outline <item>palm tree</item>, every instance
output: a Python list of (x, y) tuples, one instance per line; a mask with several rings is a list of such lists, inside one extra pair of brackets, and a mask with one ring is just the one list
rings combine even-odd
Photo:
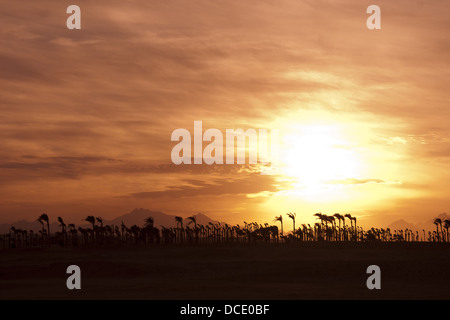
[(153, 228), (154, 224), (154, 219), (153, 217), (149, 217), (144, 220), (145, 222), (144, 226), (147, 228)]
[(78, 230), (77, 231), (81, 233), (81, 241), (82, 245), (83, 245), (87, 244), (87, 238), (88, 236), (87, 229), (81, 228), (83, 227), (78, 227)]
[(293, 220), (293, 229), (292, 233), (295, 238), (295, 221), (296, 215), (295, 211), (294, 213), (289, 212), (288, 214), (287, 212), (287, 216)]
[(191, 216), (186, 219), (190, 220), (190, 223), (189, 221), (188, 225), (192, 223), (194, 223), (194, 227), (196, 230), (197, 225), (196, 216)]
[(103, 222), (103, 218), (99, 216), (98, 218), (97, 216), (95, 220), (100, 224), (100, 227), (96, 226), (95, 228), (95, 232), (98, 237), (97, 241), (99, 239), (103, 241), (103, 235), (104, 231)]
[(144, 227), (141, 231), (145, 241), (146, 242), (148, 241), (153, 244), (156, 241), (158, 241), (159, 235), (159, 229), (155, 228), (154, 225), (154, 219), (153, 217), (149, 217), (143, 220), (145, 221)]
[(449, 242), (450, 241), (449, 236), (450, 220), (450, 219), (446, 219), (442, 222), (444, 222), (444, 227), (446, 230), (446, 242)]
[(96, 220), (94, 216), (88, 216), (84, 219), (83, 220), (88, 222), (92, 224), (92, 231), (91, 229), (92, 235), (92, 240), (94, 243), (94, 234), (95, 222)]
[(441, 232), (442, 230), (442, 220), (439, 218), (435, 218), (433, 222), (436, 226), (436, 230), (437, 240), (439, 243), (440, 239), (440, 235), (439, 231), (438, 226), (441, 226)]
[(183, 218), (180, 216), (175, 216), (175, 220), (177, 225), (178, 237), (181, 243), (183, 242)]
[(121, 225), (121, 240), (125, 242), (126, 244), (127, 240), (127, 236), (128, 234), (127, 231), (128, 229), (122, 220)]
[(62, 217), (58, 217), (57, 219), (62, 230), (61, 232), (63, 240), (62, 238), (62, 240), (64, 245), (65, 245), (66, 241), (67, 232), (66, 231), (66, 225), (63, 220)]
[(317, 219), (321, 220), (319, 225), (316, 225), (319, 223), (314, 224), (318, 227), (314, 229), (317, 237), (317, 239), (322, 239), (322, 232), (324, 228), (323, 227), (324, 221), (327, 222), (327, 216), (325, 215), (320, 212), (313, 215), (317, 217)]
[(43, 221), (46, 222), (47, 226), (47, 236), (50, 243), (50, 233), (49, 222), (49, 218), (47, 214), (46, 213), (42, 213), (44, 214), (41, 214), (37, 220), (41, 222), (43, 225)]
[(319, 218), (322, 226), (323, 224), (324, 218), (325, 214), (324, 216), (323, 214), (319, 212), (320, 213), (316, 213), (313, 215), (317, 217), (318, 220)]
[(73, 245), (76, 245), (77, 243), (77, 231), (74, 224), (70, 223), (72, 224), (68, 224), (69, 232), (71, 237), (71, 241)]
[(198, 233), (196, 217), (195, 215), (193, 216), (191, 216), (186, 219), (190, 220), (190, 222), (188, 224), (188, 225), (192, 223), (194, 223), (195, 241), (197, 242), (198, 240)]
[(96, 220), (99, 224), (100, 222), (100, 228), (103, 228), (103, 218), (101, 217), (97, 217)]
[(139, 236), (141, 229), (136, 225), (134, 225), (130, 227), (130, 231), (131, 233), (134, 237), (134, 241), (136, 244), (139, 240)]
[(351, 214), (346, 214), (343, 216), (349, 219), (351, 223), (351, 227), (353, 227), (352, 221), (352, 217)]
[[(16, 248), (16, 228), (13, 226), (11, 226), (9, 232), (9, 236), (10, 246), (8, 247), (12, 248)], [(14, 237), (11, 236), (14, 234)]]
[(283, 234), (283, 222), (282, 215), (275, 217), (274, 222), (279, 221), (281, 224), (281, 234), (283, 237), (284, 232)]
[(60, 226), (62, 230), (62, 232), (61, 230), (62, 234), (65, 234), (66, 232), (66, 225), (63, 220), (62, 217), (58, 217), (57, 220), (58, 221)]
[(36, 221), (37, 222), (41, 223), (42, 227), (42, 232), (44, 229), (44, 224), (42, 220), (38, 218)]
[(328, 230), (328, 225), (327, 228), (327, 233), (330, 237), (329, 236), (329, 240), (332, 240), (334, 234), (336, 230), (336, 225), (334, 216), (326, 216), (326, 221), (331, 223), (331, 230)]
[[(345, 214), (345, 218), (346, 217), (350, 220), (351, 224), (351, 228), (353, 229), (354, 233), (354, 240), (357, 240), (357, 236), (356, 221), (356, 217), (352, 217), (351, 214)], [(353, 221), (355, 222), (353, 227)]]
[(28, 233), (28, 237), (30, 245), (30, 246), (34, 246), (34, 237), (33, 230), (29, 230)]
[(183, 226), (183, 218), (180, 216), (175, 216), (175, 220), (177, 224), (177, 227), (180, 227), (182, 230)]
[(92, 230), (94, 229), (95, 223), (96, 220), (94, 216), (88, 216), (84, 219), (83, 220), (88, 222), (92, 224)]
[(336, 213), (335, 212), (334, 217), (338, 219), (339, 223), (339, 241), (343, 240), (342, 239), (342, 234), (341, 230), (342, 232), (341, 225), (341, 220), (344, 221), (344, 226), (345, 224), (345, 220), (344, 216), (340, 215), (342, 214)]

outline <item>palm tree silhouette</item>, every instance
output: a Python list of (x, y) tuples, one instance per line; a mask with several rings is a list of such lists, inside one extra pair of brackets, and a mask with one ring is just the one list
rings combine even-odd
[(194, 223), (194, 230), (195, 238), (195, 242), (198, 242), (198, 237), (197, 220), (195, 215), (193, 216), (191, 216), (186, 219), (190, 220), (190, 222), (186, 225), (188, 225), (192, 223)]
[(134, 239), (134, 242), (137, 243), (138, 243), (140, 239), (139, 240), (140, 236), (139, 238), (141, 231), (141, 229), (136, 225), (134, 225), (130, 227), (130, 232), (132, 235)]
[(190, 220), (190, 223), (189, 221), (188, 225), (192, 223), (194, 223), (194, 228), (198, 227), (197, 226), (197, 223), (196, 216), (191, 216), (186, 219)]
[(181, 243), (182, 241), (183, 243), (183, 218), (180, 216), (175, 216), (175, 220), (177, 225), (178, 237)]
[(317, 217), (317, 219), (320, 219), (321, 225), (323, 225), (324, 217), (324, 215), (323, 214), (319, 212), (320, 213), (316, 213), (313, 215)]
[(122, 220), (121, 225), (121, 240), (126, 243), (127, 241), (128, 231), (128, 229)]
[(287, 216), (293, 220), (293, 229), (292, 234), (295, 238), (295, 223), (296, 215), (295, 211), (294, 213), (289, 212), (288, 214), (287, 212)]
[(91, 215), (92, 216), (88, 216), (84, 219), (83, 220), (88, 222), (92, 224), (91, 235), (92, 233), (92, 242), (96, 241), (95, 240), (94, 237), (95, 221), (96, 221), (95, 217)]
[(44, 230), (44, 224), (42, 220), (38, 218), (36, 221), (37, 222), (41, 223), (42, 229), (43, 232)]
[(282, 237), (284, 233), (283, 232), (283, 222), (282, 215), (275, 217), (274, 222), (279, 221), (281, 224), (281, 235)]
[(442, 220), (439, 218), (435, 218), (433, 222), (436, 226), (436, 233), (438, 243), (440, 240), (440, 235), (438, 227), (439, 225), (441, 228), (441, 232), (442, 230)]
[(450, 220), (450, 219), (446, 219), (442, 222), (444, 222), (444, 227), (446, 230), (446, 242), (449, 242), (450, 241), (449, 236)]
[(99, 224), (100, 222), (100, 226), (102, 229), (103, 225), (103, 218), (101, 217), (96, 217), (96, 220)]
[(77, 245), (78, 242), (77, 231), (74, 224), (69, 224), (68, 226), (71, 239), (72, 245)]
[(58, 221), (60, 226), (62, 230), (61, 231), (63, 234), (66, 233), (66, 225), (63, 220), (62, 217), (58, 217), (57, 220)]
[(180, 228), (183, 228), (183, 218), (180, 216), (175, 216), (175, 220), (177, 224), (177, 227), (180, 226)]
[(49, 219), (48, 215), (46, 213), (42, 213), (37, 220), (43, 224), (43, 222), (46, 222), (47, 226), (47, 237), (50, 245), (50, 234)]
[[(237, 225), (232, 225), (210, 222), (205, 226), (197, 223), (198, 216), (194, 215), (187, 218), (188, 222), (183, 229), (183, 218), (175, 215), (176, 227), (165, 227), (155, 228), (153, 216), (146, 218), (142, 227), (135, 225), (128, 229), (122, 221), (121, 227), (112, 225), (103, 225), (102, 217), (87, 216), (84, 220), (91, 224), (93, 228), (81, 228), (76, 229), (74, 224), (66, 225), (62, 217), (56, 217), (62, 232), (56, 231), (51, 239), (50, 235), (49, 218), (47, 214), (41, 214), (36, 221), (41, 223), (42, 229), (37, 234), (13, 227), (10, 228), (9, 233), (0, 237), (0, 247), (17, 248), (58, 243), (62, 245), (73, 245), (95, 243), (127, 243), (130, 239), (134, 244), (175, 243), (185, 242), (216, 243), (255, 243), (259, 242), (268, 243), (274, 241), (278, 242), (280, 234), (283, 242), (298, 241), (355, 241), (368, 242), (372, 241), (389, 242), (415, 242), (420, 241), (439, 242), (450, 242), (450, 219), (435, 218), (433, 222), (436, 226), (436, 231), (428, 231), (428, 238), (423, 228), (423, 238), (418, 231), (407, 228), (394, 230), (373, 227), (367, 230), (357, 225), (357, 218), (349, 214), (342, 215), (338, 213), (331, 215), (316, 213), (312, 215), (321, 221), (312, 225), (303, 223), (300, 228), (296, 229), (296, 212), (289, 212), (285, 214), (292, 220), (293, 226), (292, 232), (284, 236), (283, 215), (275, 216), (274, 222), (280, 221), (281, 230), (279, 234), (277, 226), (255, 221), (249, 222), (244, 221), (244, 229)], [(350, 219), (350, 228), (345, 222), (345, 218)], [(193, 228), (188, 226), (193, 224)]]
[(103, 222), (103, 218), (99, 216), (94, 219), (101, 225), (93, 227), (94, 231), (97, 237), (97, 241), (102, 241), (103, 243), (103, 234), (105, 230), (104, 229)]
[[(357, 241), (357, 236), (356, 221), (356, 217), (352, 217), (351, 214), (345, 214), (345, 218), (346, 217), (350, 220), (351, 224), (351, 227), (354, 234), (353, 235), (353, 240)], [(353, 220), (354, 222), (354, 227), (353, 224)]]
[(326, 221), (331, 223), (331, 229), (328, 229), (328, 224), (327, 227), (327, 236), (329, 240), (332, 240), (334, 235), (336, 234), (336, 225), (334, 216), (326, 216)]
[(154, 224), (154, 219), (153, 217), (149, 217), (144, 220), (145, 222), (144, 226), (148, 228), (153, 228)]
[(315, 226), (315, 232), (316, 238), (317, 240), (321, 240), (323, 239), (322, 234), (322, 232), (324, 228), (324, 221), (327, 222), (327, 216), (325, 215), (320, 212), (315, 214), (314, 215), (320, 220), (320, 224), (316, 223)]
[(92, 230), (94, 229), (95, 223), (96, 220), (94, 216), (88, 216), (84, 219), (83, 220), (88, 222), (92, 224)]
[(77, 231), (81, 233), (81, 241), (82, 245), (88, 243), (88, 233), (87, 229), (80, 227), (79, 227)]
[[(153, 217), (149, 217), (144, 220), (145, 222), (144, 227), (141, 231), (142, 235), (142, 238), (144, 238), (145, 242), (149, 242), (152, 244), (160, 241), (160, 236), (159, 229), (154, 227), (154, 219)], [(171, 241), (172, 234), (171, 230), (166, 228), (162, 227), (163, 237), (166, 241)]]
[(342, 215), (338, 213), (335, 213), (333, 216), (338, 219), (339, 223), (339, 227), (338, 234), (339, 241), (342, 241), (342, 236), (341, 221), (343, 221), (344, 222), (344, 226), (345, 226), (345, 217)]
[(57, 220), (58, 221), (61, 228), (62, 240), (60, 240), (64, 246), (66, 243), (67, 232), (66, 231), (66, 225), (63, 220), (62, 217), (58, 217)]
[(47, 226), (47, 232), (50, 236), (49, 220), (48, 214), (44, 213), (39, 216), (38, 220), (46, 222)]

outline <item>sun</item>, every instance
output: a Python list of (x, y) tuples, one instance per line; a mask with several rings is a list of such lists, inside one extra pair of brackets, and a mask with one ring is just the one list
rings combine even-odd
[(281, 153), (281, 162), (282, 172), (284, 176), (295, 179), (296, 184), (298, 188), (321, 189), (335, 182), (358, 177), (360, 167), (359, 158), (352, 144), (344, 135), (340, 127), (335, 125), (308, 125), (303, 127), (297, 128), (292, 132), (284, 136)]

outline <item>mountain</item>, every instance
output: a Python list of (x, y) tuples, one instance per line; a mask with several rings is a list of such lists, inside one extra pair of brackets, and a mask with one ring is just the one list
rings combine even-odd
[[(434, 219), (436, 218), (440, 218), (444, 223), (444, 220), (449, 219), (450, 219), (450, 215), (449, 215), (446, 213), (442, 213), (438, 215), (435, 218), (428, 220), (425, 224), (429, 230), (434, 231), (436, 230), (436, 225), (434, 223)], [(424, 229), (426, 229), (425, 227)]]
[(450, 215), (446, 213), (441, 213), (434, 218), (427, 220), (427, 221), (415, 224), (410, 223), (402, 219), (394, 222), (386, 227), (392, 229), (390, 230), (401, 229), (410, 229), (416, 231), (426, 230), (427, 231), (432, 231), (436, 230), (436, 225), (433, 223), (435, 218), (439, 218), (443, 221), (447, 219), (450, 219)]
[[(175, 215), (170, 215), (157, 211), (150, 211), (149, 209), (137, 208), (130, 212), (131, 213), (124, 214), (112, 220), (103, 220), (103, 225), (115, 225), (119, 226), (123, 223), (128, 227), (135, 225), (142, 227), (146, 218), (150, 217), (154, 217), (154, 226), (159, 228), (160, 226), (171, 227), (176, 227)], [(28, 230), (32, 230), (37, 233), (42, 228), (41, 224), (35, 221), (33, 222), (22, 220), (11, 224), (0, 224), (0, 234), (8, 233), (12, 225), (17, 229)], [(206, 225), (210, 223), (218, 223), (218, 222), (201, 213), (194, 215), (198, 224)], [(52, 222), (50, 225), (50, 231), (53, 233), (61, 229), (57, 222)], [(78, 221), (81, 223), (76, 223), (76, 227), (90, 227), (90, 224), (83, 221)], [(184, 227), (191, 221), (184, 218), (183, 222)], [(50, 221), (56, 221), (57, 217), (50, 217)], [(65, 221), (65, 224), (72, 223), (72, 221)]]
[(387, 228), (391, 229), (392, 230), (398, 230), (403, 229), (418, 230), (421, 228), (417, 226), (402, 219), (399, 220), (395, 221), (388, 225)]
[[(175, 215), (169, 215), (162, 212), (156, 211), (150, 211), (149, 209), (137, 208), (129, 213), (118, 217), (112, 220), (103, 222), (106, 224), (113, 225), (121, 225), (122, 221), (125, 225), (130, 226), (134, 225), (143, 226), (145, 219), (149, 217), (154, 217), (154, 226), (157, 227), (163, 226), (166, 227), (176, 227)], [(206, 225), (210, 223), (218, 223), (218, 221), (213, 220), (207, 216), (201, 213), (195, 214), (197, 224), (201, 224)], [(186, 220), (186, 218), (183, 218), (183, 225), (186, 226), (190, 220)]]

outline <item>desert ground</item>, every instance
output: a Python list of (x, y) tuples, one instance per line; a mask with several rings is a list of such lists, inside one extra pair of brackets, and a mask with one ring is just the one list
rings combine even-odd
[[(253, 300), (350, 299), (450, 299), (450, 244), (446, 243), (311, 243), (274, 244), (238, 244), (143, 246), (122, 245), (113, 247), (98, 245), (90, 247), (57, 247), (25, 249), (10, 249), (0, 251), (0, 299), (146, 299), (171, 300), (248, 299)], [(78, 265), (81, 269), (81, 290), (69, 290), (66, 286), (67, 277), (66, 270), (69, 265)], [(369, 290), (365, 283), (369, 276), (366, 272), (368, 265), (378, 265), (381, 270), (381, 290)]]

